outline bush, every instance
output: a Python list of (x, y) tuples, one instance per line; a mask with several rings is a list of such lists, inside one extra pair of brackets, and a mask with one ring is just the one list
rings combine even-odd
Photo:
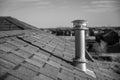
[(99, 55), (102, 53), (105, 53), (107, 49), (107, 46), (106, 48), (107, 44), (103, 41), (99, 42), (101, 43), (94, 43), (93, 46), (93, 51)]

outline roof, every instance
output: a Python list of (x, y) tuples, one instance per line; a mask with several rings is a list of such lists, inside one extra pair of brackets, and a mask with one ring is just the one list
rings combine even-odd
[[(70, 64), (75, 55), (74, 54), (74, 45), (70, 42), (61, 38), (59, 38), (55, 36), (44, 32), (40, 30), (34, 29), (32, 27), (32, 29), (28, 27), (27, 29), (21, 30), (16, 30), (0, 31), (0, 80), (96, 80), (96, 78), (91, 77), (93, 76), (88, 75), (80, 70), (79, 69), (78, 67), (75, 67)], [(89, 65), (88, 67), (91, 69), (95, 69), (97, 77), (97, 79), (101, 80), (104, 78), (110, 80), (114, 79), (111, 76), (103, 74), (102, 72), (102, 74), (98, 71), (97, 67)], [(29, 25), (21, 22), (22, 21), (14, 20), (19, 22), (17, 24), (21, 23), (23, 28), (23, 24), (29, 26)], [(0, 26), (1, 28), (1, 24)]]
[(7, 17), (1, 16), (0, 19), (0, 31), (4, 31), (17, 30), (24, 30), (28, 29), (26, 30), (31, 29), (38, 30), (38, 28), (37, 28), (22, 21), (18, 20), (15, 18), (8, 16)]
[[(18, 79), (19, 80), (19, 78), (24, 80), (30, 80), (33, 78), (35, 79), (33, 80), (39, 79), (44, 77), (45, 79), (46, 80), (50, 80), (59, 78), (65, 80), (74, 80), (74, 78), (86, 78), (89, 76), (85, 76), (86, 74), (82, 72), (79, 72), (83, 74), (77, 74), (77, 71), (73, 66), (66, 62), (66, 60), (70, 62), (73, 56), (73, 55), (72, 51), (68, 50), (69, 46), (70, 45), (66, 45), (66, 50), (63, 49), (65, 49), (62, 41), (57, 39), (57, 38), (50, 36), (44, 35), (46, 34), (41, 34), (29, 31), (25, 30), (27, 31), (23, 31), (1, 32), (1, 37), (2, 35), (0, 42), (1, 40), (0, 49), (0, 67), (2, 71), (1, 72), (1, 78), (7, 80), (7, 78), (10, 80), (12, 77), (13, 79), (11, 80), (14, 80), (14, 78), (18, 78)], [(60, 53), (63, 52), (64, 52), (64, 54)], [(14, 34), (12, 35), (8, 35), (10, 34)], [(15, 34), (16, 32), (16, 35), (13, 35)], [(26, 32), (25, 34), (23, 33)], [(7, 36), (2, 36), (5, 35)], [(54, 41), (53, 39), (54, 38)], [(64, 58), (61, 58), (62, 57)]]

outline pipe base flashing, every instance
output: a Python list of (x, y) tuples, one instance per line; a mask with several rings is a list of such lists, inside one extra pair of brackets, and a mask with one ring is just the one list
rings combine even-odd
[(88, 69), (86, 69), (85, 73), (95, 78), (96, 78), (96, 76), (94, 72)]

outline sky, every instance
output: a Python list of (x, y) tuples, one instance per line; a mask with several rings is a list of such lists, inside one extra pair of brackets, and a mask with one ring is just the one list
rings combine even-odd
[(72, 25), (71, 21), (78, 19), (88, 20), (88, 26), (120, 26), (120, 0), (0, 0), (0, 16), (11, 16), (27, 23), (37, 27), (40, 28), (46, 28), (63, 27), (72, 27)]

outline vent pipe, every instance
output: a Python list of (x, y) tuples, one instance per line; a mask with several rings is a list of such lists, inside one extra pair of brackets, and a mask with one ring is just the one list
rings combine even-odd
[(80, 63), (79, 66), (82, 71), (86, 71), (86, 64), (85, 51), (85, 30), (87, 30), (86, 25), (87, 21), (85, 20), (75, 20), (73, 21), (73, 25), (75, 32), (75, 54), (74, 63), (76, 66), (79, 62)]
[(96, 78), (96, 76), (94, 72), (88, 69), (87, 70), (86, 64), (85, 51), (86, 51), (85, 48), (86, 50), (85, 45), (85, 30), (88, 30), (87, 26), (86, 28), (87, 21), (85, 20), (76, 20), (72, 21), (73, 23), (73, 25), (75, 33), (75, 57), (73, 61), (73, 65), (75, 66), (79, 65), (77, 66), (81, 69), (80, 70), (93, 77)]

